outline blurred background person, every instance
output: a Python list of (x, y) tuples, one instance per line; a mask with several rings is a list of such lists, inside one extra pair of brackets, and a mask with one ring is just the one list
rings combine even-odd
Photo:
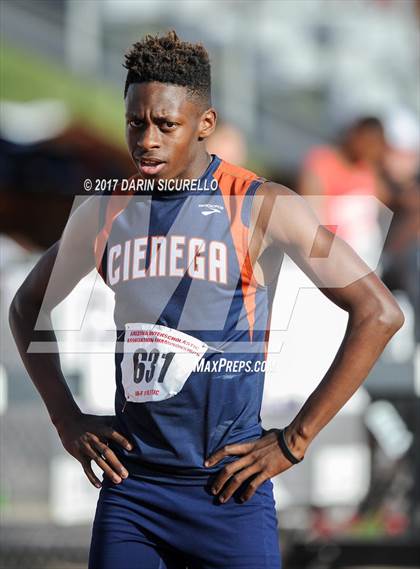
[[(297, 190), (303, 196), (322, 196), (313, 202), (320, 218), (324, 224), (337, 227), (336, 233), (356, 249), (369, 266), (375, 268), (374, 262), (378, 257), (381, 245), (381, 236), (378, 216), (379, 210), (374, 200), (360, 199), (356, 196), (375, 197), (389, 203), (389, 196), (381, 173), (386, 150), (384, 127), (377, 117), (366, 116), (358, 118), (343, 130), (336, 144), (313, 147), (304, 159)], [(344, 196), (353, 198), (349, 200), (342, 200)]]
[(232, 124), (222, 121), (218, 123), (215, 131), (206, 144), (208, 152), (217, 155), (226, 161), (243, 167), (247, 162), (247, 142), (243, 132)]

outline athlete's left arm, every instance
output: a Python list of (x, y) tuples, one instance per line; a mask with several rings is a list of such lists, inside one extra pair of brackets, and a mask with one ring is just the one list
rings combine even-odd
[[(251, 226), (255, 227), (254, 234), (262, 245), (259, 250), (270, 248), (287, 253), (329, 299), (347, 312), (349, 317), (345, 335), (336, 356), (323, 379), (309, 397), (285, 432), (285, 440), (292, 453), (299, 459), (303, 457), (309, 445), (324, 426), (328, 424), (361, 385), (388, 342), (404, 322), (403, 314), (391, 293), (377, 276), (354, 251), (348, 244), (322, 226), (306, 200), (287, 188), (274, 183), (265, 183), (258, 192), (253, 209)], [(257, 441), (225, 447), (213, 455), (210, 465), (214, 465), (226, 455), (243, 455), (239, 459), (223, 468), (214, 484), (216, 492), (227, 499), (248, 478), (253, 477), (243, 495), (244, 499), (250, 498), (261, 483), (290, 467), (291, 463), (282, 452), (278, 443), (279, 430), (274, 429)]]

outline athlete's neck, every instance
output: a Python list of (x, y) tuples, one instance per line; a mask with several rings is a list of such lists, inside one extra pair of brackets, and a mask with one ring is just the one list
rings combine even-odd
[(199, 155), (187, 169), (187, 170), (178, 176), (176, 178), (183, 179), (198, 179), (203, 176), (212, 160), (211, 156), (206, 150)]
[[(187, 170), (176, 177), (176, 179), (183, 180), (191, 180), (200, 179), (204, 174), (212, 161), (212, 156), (206, 151), (204, 151), (193, 164), (191, 164)], [(175, 193), (170, 190), (160, 190), (159, 193), (161, 195), (170, 195)], [(177, 191), (178, 194), (188, 190), (186, 185), (185, 189), (181, 188)]]

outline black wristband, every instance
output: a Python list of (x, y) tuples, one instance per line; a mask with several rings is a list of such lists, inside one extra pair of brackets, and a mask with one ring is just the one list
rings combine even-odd
[(297, 464), (301, 462), (302, 462), (303, 458), (299, 459), (295, 456), (294, 455), (289, 448), (286, 442), (284, 433), (286, 429), (281, 429), (279, 433), (278, 438), (279, 444), (282, 451), (286, 458), (293, 464)]

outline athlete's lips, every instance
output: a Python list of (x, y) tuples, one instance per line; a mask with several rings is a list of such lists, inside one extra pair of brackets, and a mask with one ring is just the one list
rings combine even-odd
[(159, 173), (165, 165), (165, 161), (162, 160), (156, 157), (142, 157), (136, 159), (138, 164), (139, 169), (141, 174), (146, 175), (155, 175)]

